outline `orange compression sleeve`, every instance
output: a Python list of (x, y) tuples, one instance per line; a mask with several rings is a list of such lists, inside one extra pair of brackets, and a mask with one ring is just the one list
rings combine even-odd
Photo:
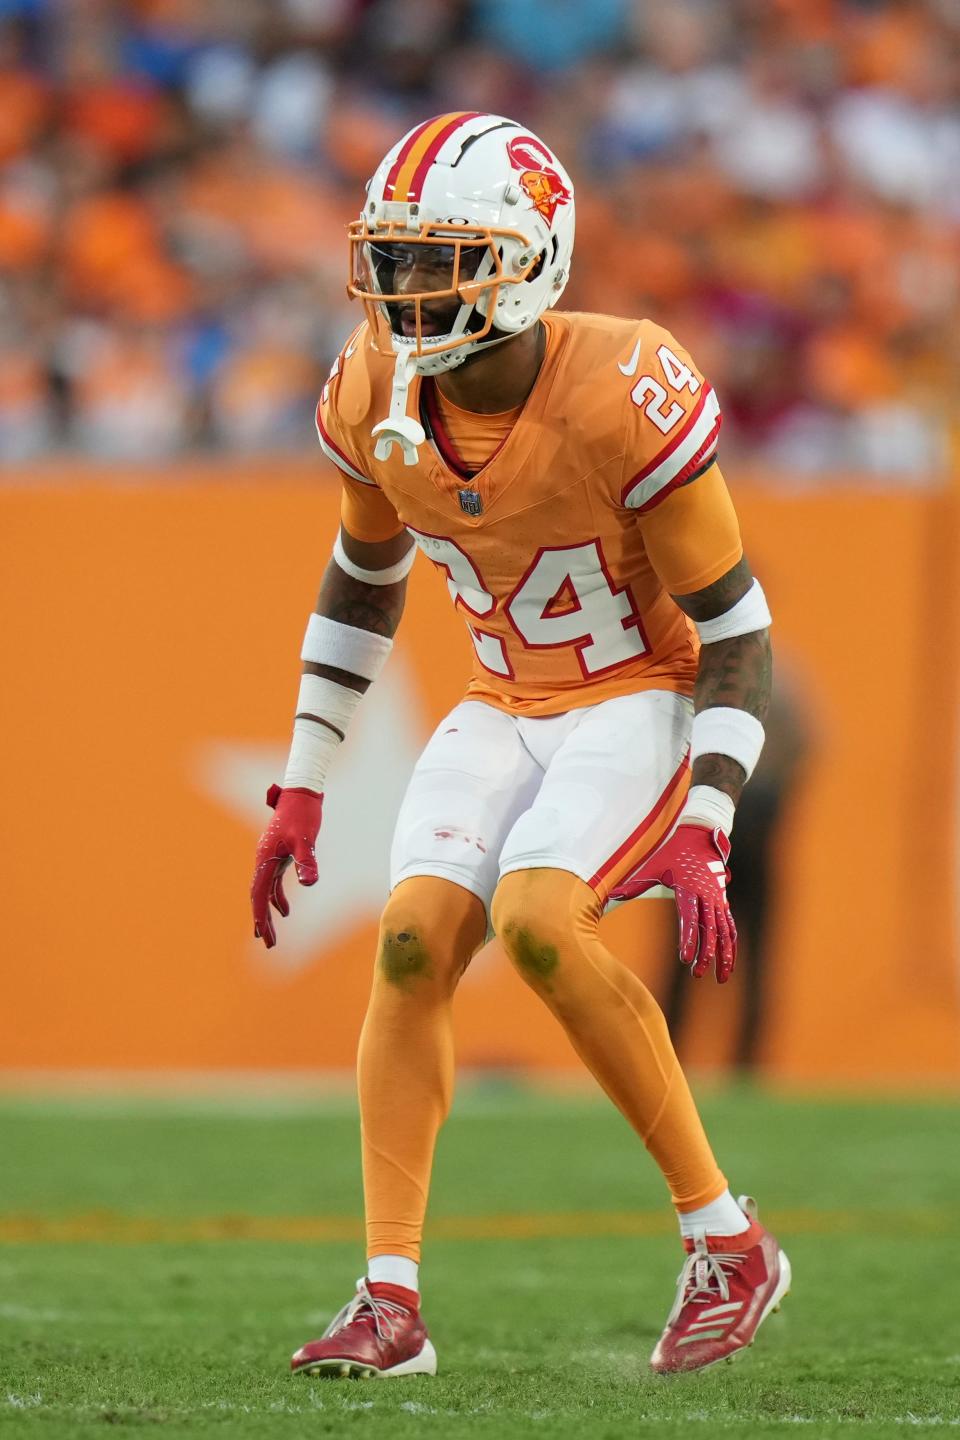
[(559, 1020), (578, 1055), (644, 1143), (663, 1175), (678, 1210), (694, 1210), (723, 1194), (727, 1183), (715, 1160), (670, 1037), (662, 1011), (646, 985), (608, 950), (596, 933), (603, 903), (576, 875), (557, 869), (528, 869), (508, 873), (499, 884), (493, 901), (493, 922), (505, 950), (519, 972)]
[(454, 1067), (452, 1002), (456, 986), (472, 955), (485, 942), (486, 920), (483, 904), (477, 897), (448, 880), (425, 876), (405, 880), (394, 889), (382, 917), (373, 987), (359, 1047), (358, 1072), (368, 1255), (395, 1254), (418, 1260), (436, 1137), (451, 1102)]

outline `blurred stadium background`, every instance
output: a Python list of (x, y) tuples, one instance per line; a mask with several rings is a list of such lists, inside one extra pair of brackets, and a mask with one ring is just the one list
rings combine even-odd
[(4, 277), (0, 340), (0, 443), (7, 461), (63, 454), (150, 463), (198, 450), (309, 450), (316, 388), (347, 330), (342, 231), (377, 160), (398, 135), (426, 114), (462, 107), (516, 114), (547, 135), (578, 181), (578, 250), (567, 308), (654, 315), (694, 345), (725, 403), (725, 454), (761, 458), (773, 484), (850, 467), (891, 485), (930, 486), (955, 456), (957, 419), (948, 402), (955, 388), (960, 304), (956, 227), (960, 206), (959, 17), (955, 0), (594, 0), (204, 0), (4, 0), (0, 8), (0, 265)]
[[(776, 608), (779, 714), (766, 776), (752, 787), (770, 879), (762, 1011), (748, 1056), (772, 1075), (806, 1081), (960, 1078), (956, 874), (960, 598), (957, 380), (960, 374), (960, 12), (953, 0), (677, 0), (676, 4), (394, 0), (4, 1), (0, 6), (0, 437), (7, 605), (7, 794), (25, 796), (45, 835), (25, 844), (21, 818), (7, 828), (8, 974), (0, 1053), (10, 1069), (347, 1070), (364, 998), (392, 815), (420, 741), (461, 691), (468, 651), (439, 584), (418, 571), (397, 657), (343, 756), (324, 829), (328, 882), (299, 900), (279, 953), (256, 952), (245, 897), (252, 845), (287, 741), (300, 635), (335, 526), (337, 482), (316, 446), (311, 415), (323, 377), (350, 327), (343, 232), (378, 156), (419, 117), (457, 105), (516, 114), (547, 136), (576, 176), (580, 227), (568, 307), (656, 316), (693, 350), (724, 401), (723, 466), (737, 493), (749, 549)], [(463, 995), (463, 1060), (471, 1066), (569, 1068), (573, 1059), (549, 1020), (491, 957), (471, 973)], [(683, 1027), (688, 1059), (713, 1068), (738, 1057), (735, 986), (726, 995), (698, 994)], [(650, 981), (669, 991), (664, 906), (652, 902), (614, 918)]]
[[(717, 1102), (719, 1148), (765, 1179), (808, 1182), (775, 1203), (848, 1206), (811, 1233), (871, 1228), (849, 1208), (861, 1183), (894, 1230), (912, 1202), (933, 1245), (957, 1228), (946, 1216), (960, 1069), (960, 963), (957, 871), (960, 824), (960, 7), (949, 0), (0, 0), (0, 506), (4, 697), (0, 1101), (0, 1238), (39, 1258), (0, 1266), (0, 1320), (30, 1345), (11, 1391), (26, 1414), (52, 1314), (82, 1316), (89, 1281), (135, 1325), (139, 1295), (119, 1298), (106, 1260), (42, 1261), (42, 1242), (137, 1238), (77, 1215), (151, 1216), (162, 1232), (163, 1217), (230, 1212), (230, 1167), (253, 1167), (237, 1191), (238, 1212), (357, 1213), (352, 1119), (265, 1121), (208, 1133), (167, 1108), (123, 1124), (95, 1108), (62, 1111), (63, 1095), (176, 1091), (187, 1109), (206, 1093), (311, 1095), (347, 1083), (366, 993), (392, 817), (421, 741), (462, 690), (469, 655), (441, 584), (418, 568), (397, 651), (345, 748), (326, 812), (319, 887), (298, 895), (275, 952), (253, 944), (246, 892), (265, 791), (285, 756), (302, 629), (337, 523), (337, 483), (312, 436), (315, 396), (349, 328), (344, 231), (377, 159), (414, 122), (449, 108), (488, 109), (520, 117), (557, 149), (577, 182), (578, 240), (565, 307), (655, 316), (694, 352), (725, 406), (722, 462), (776, 617), (778, 722), (753, 818), (740, 829), (741, 886), (755, 922), (736, 984), (674, 993), (669, 906), (627, 906), (605, 923), (676, 1019), (682, 1056), (702, 1082), (746, 1068), (763, 1083), (801, 1095), (946, 1091), (945, 1106), (786, 1109), (750, 1091)], [(490, 947), (470, 969), (459, 1000), (460, 1060), (488, 1083), (578, 1080), (573, 1053)], [(507, 1154), (542, 1159), (543, 1193), (488, 1204), (583, 1212), (590, 1197), (533, 1137), (582, 1127), (582, 1164), (616, 1177), (599, 1209), (631, 1207), (607, 1119), (579, 1099), (523, 1102), (508, 1096)], [(471, 1213), (469, 1101), (441, 1180), (441, 1213)], [(316, 1304), (338, 1306), (357, 1251), (351, 1240)], [(848, 1152), (821, 1191), (816, 1138)], [(576, 1291), (567, 1245), (539, 1258)], [(258, 1187), (263, 1146), (292, 1186)], [(282, 1336), (298, 1344), (306, 1300), (289, 1301)], [(255, 1366), (270, 1313), (242, 1339)], [(812, 1136), (791, 1172), (783, 1135)], [(118, 1367), (110, 1404), (135, 1406)], [(869, 1321), (836, 1306), (848, 1336)], [(660, 1203), (649, 1175), (636, 1192), (642, 1205)]]

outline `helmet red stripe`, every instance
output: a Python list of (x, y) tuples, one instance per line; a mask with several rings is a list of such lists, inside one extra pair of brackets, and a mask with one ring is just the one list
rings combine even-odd
[(389, 200), (393, 199), (393, 190), (405, 159), (418, 139), (429, 127), (435, 123), (435, 116), (420, 125), (413, 130), (406, 142), (402, 145), (385, 181), (384, 194), (385, 199)]
[(384, 187), (384, 200), (405, 202), (419, 197), (426, 171), (443, 144), (463, 123), (479, 117), (484, 112), (455, 112), (431, 118), (415, 129), (404, 144), (389, 172)]
[(432, 141), (419, 164), (408, 186), (406, 200), (419, 200), (429, 169), (443, 145), (456, 131), (460, 126), (481, 116), (484, 112), (466, 112), (454, 118)]

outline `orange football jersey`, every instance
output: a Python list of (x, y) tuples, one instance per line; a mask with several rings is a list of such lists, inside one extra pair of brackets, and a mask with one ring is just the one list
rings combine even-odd
[(742, 552), (736, 517), (715, 459), (721, 417), (715, 393), (671, 334), (654, 324), (595, 315), (548, 312), (541, 318), (548, 334), (544, 361), (532, 391), (505, 439), (478, 472), (470, 474), (445, 435), (432, 378), (416, 378), (410, 386), (409, 413), (419, 415), (429, 436), (409, 466), (396, 444), (386, 460), (376, 460), (371, 429), (389, 413), (394, 363), (374, 350), (365, 324), (356, 331), (335, 363), (317, 409), (320, 445), (343, 474), (343, 523), (360, 540), (382, 540), (406, 528), (427, 557), (444, 572), (451, 597), (468, 625), (477, 657), (467, 695), (515, 713), (546, 716), (650, 687), (692, 693), (698, 646), (693, 628), (671, 597), (710, 585), (735, 564)]

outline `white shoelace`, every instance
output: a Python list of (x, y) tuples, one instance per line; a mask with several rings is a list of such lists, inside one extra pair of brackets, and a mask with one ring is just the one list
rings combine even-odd
[(693, 1251), (687, 1258), (678, 1278), (677, 1296), (667, 1324), (677, 1318), (684, 1306), (690, 1303), (705, 1303), (719, 1299), (723, 1302), (729, 1301), (728, 1273), (732, 1274), (746, 1258), (745, 1252), (709, 1252), (705, 1240), (698, 1238)]
[(360, 1316), (361, 1312), (368, 1311), (372, 1316), (377, 1335), (382, 1340), (392, 1340), (395, 1328), (395, 1321), (408, 1314), (406, 1307), (383, 1297), (376, 1297), (370, 1292), (366, 1279), (362, 1278), (357, 1281), (357, 1293), (337, 1314), (324, 1332), (323, 1338), (328, 1338), (347, 1326)]

